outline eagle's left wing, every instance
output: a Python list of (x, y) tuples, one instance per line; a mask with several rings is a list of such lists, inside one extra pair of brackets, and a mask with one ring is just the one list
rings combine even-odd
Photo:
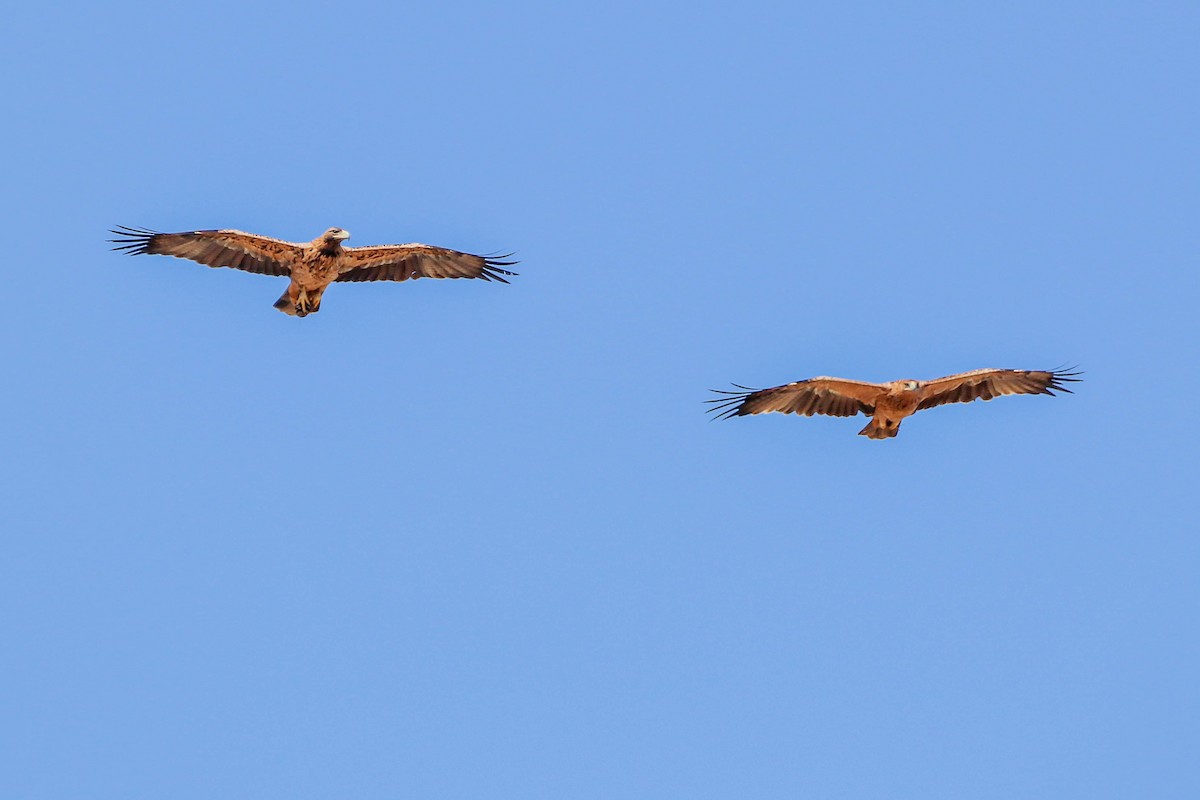
[(990, 400), (999, 396), (1015, 394), (1044, 394), (1053, 396), (1055, 391), (1073, 393), (1062, 383), (1079, 381), (1078, 375), (1083, 373), (1059, 370), (1041, 371), (982, 369), (925, 382), (918, 391), (923, 395), (917, 410), (932, 408), (943, 404), (957, 402), (970, 402), (977, 399)]
[(823, 376), (766, 389), (758, 390), (733, 384), (740, 391), (710, 390), (723, 396), (706, 402), (713, 405), (708, 412), (716, 412), (714, 419), (774, 412), (811, 416), (815, 414), (834, 416), (853, 416), (859, 412), (871, 416), (880, 397), (886, 393), (886, 386), (866, 382)]
[(477, 278), (508, 283), (504, 276), (513, 276), (517, 274), (503, 269), (518, 262), (505, 260), (509, 255), (492, 258), (421, 244), (394, 245), (345, 248), (343, 252), (343, 270), (335, 280), (344, 282), (375, 281), (401, 281), (423, 277), (436, 278)]

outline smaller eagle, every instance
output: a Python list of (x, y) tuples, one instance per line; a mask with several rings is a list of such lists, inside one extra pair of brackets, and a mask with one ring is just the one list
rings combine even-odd
[(273, 307), (287, 314), (301, 317), (319, 311), (323, 292), (334, 281), (399, 281), (421, 278), (477, 278), (508, 283), (504, 276), (517, 275), (503, 268), (518, 262), (503, 260), (512, 254), (492, 258), (417, 243), (360, 247), (343, 247), (341, 243), (351, 235), (341, 228), (331, 228), (308, 244), (294, 243), (234, 230), (206, 230), (176, 233), (160, 233), (148, 230), (119, 226), (110, 232), (121, 238), (108, 240), (116, 245), (113, 249), (131, 254), (160, 254), (189, 259), (211, 267), (230, 267), (256, 273), (290, 278), (290, 285)]
[(710, 390), (725, 396), (705, 402), (716, 404), (708, 411), (717, 412), (716, 419), (772, 412), (805, 415), (852, 416), (860, 412), (873, 418), (858, 434), (874, 439), (892, 438), (897, 435), (902, 420), (918, 411), (953, 402), (987, 401), (999, 396), (1014, 394), (1044, 394), (1054, 396), (1054, 390), (1072, 393), (1063, 382), (1078, 382), (1081, 372), (982, 369), (927, 381), (900, 380), (879, 384), (829, 377), (819, 377), (761, 390), (754, 390), (734, 384), (740, 391)]

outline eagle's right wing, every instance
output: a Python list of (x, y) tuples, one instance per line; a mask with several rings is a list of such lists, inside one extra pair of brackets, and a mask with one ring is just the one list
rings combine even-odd
[(302, 254), (302, 246), (280, 240), (234, 230), (207, 230), (177, 233), (160, 233), (152, 231), (119, 226), (111, 232), (120, 238), (108, 240), (118, 246), (112, 249), (132, 254), (160, 254), (189, 259), (211, 267), (230, 267), (256, 273), (277, 276), (288, 276), (291, 272), (291, 266)]
[(941, 378), (924, 383), (919, 390), (921, 397), (918, 410), (932, 408), (946, 403), (970, 402), (978, 398), (987, 401), (999, 396), (1015, 394), (1044, 394), (1054, 396), (1055, 391), (1073, 393), (1063, 383), (1079, 381), (1080, 372), (1065, 370), (1036, 371), (1001, 369), (981, 369)]

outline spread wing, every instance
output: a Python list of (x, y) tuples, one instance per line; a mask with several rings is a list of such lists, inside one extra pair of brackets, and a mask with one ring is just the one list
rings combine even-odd
[(981, 369), (925, 382), (918, 391), (923, 395), (917, 410), (930, 408), (947, 403), (968, 402), (978, 399), (986, 401), (1002, 395), (1021, 394), (1044, 394), (1054, 396), (1055, 391), (1073, 393), (1062, 384), (1066, 382), (1078, 382), (1082, 373), (1061, 370), (1037, 371), (990, 369)]
[(234, 230), (209, 230), (175, 233), (160, 233), (148, 230), (119, 226), (111, 231), (120, 238), (108, 240), (116, 245), (113, 249), (131, 254), (160, 254), (189, 259), (211, 267), (230, 267), (256, 273), (277, 276), (290, 275), (290, 265), (296, 261), (302, 252), (300, 245)]
[(480, 278), (484, 280), (508, 283), (504, 276), (517, 275), (503, 268), (518, 263), (506, 260), (511, 254), (491, 258), (422, 244), (393, 245), (345, 248), (343, 252), (343, 268), (336, 281), (401, 281), (420, 278)]
[(714, 404), (709, 412), (717, 412), (716, 419), (770, 412), (792, 413), (810, 416), (817, 414), (836, 416), (852, 416), (858, 413), (872, 415), (878, 398), (886, 392), (886, 387), (878, 384), (828, 377), (819, 377), (762, 390), (755, 390), (733, 384), (740, 392), (711, 390), (725, 396), (705, 402)]

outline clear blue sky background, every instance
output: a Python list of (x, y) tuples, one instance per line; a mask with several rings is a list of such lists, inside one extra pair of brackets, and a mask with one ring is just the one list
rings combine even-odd
[[(3, 346), (3, 748), (5, 797), (17, 798), (1057, 798), (1200, 797), (1196, 476), (1199, 12), (1194, 3), (743, 4), (249, 4), (207, 4), (27, 5), (6, 11), (3, 210), (7, 231)], [(116, 223), (169, 231), (228, 226), (298, 241), (342, 225), (357, 245), (420, 241), (477, 252), (518, 250), (521, 275), (511, 286), (466, 281), (335, 285), (317, 316), (291, 319), (270, 308), (284, 281), (176, 260), (109, 253), (105, 230)], [(1077, 394), (951, 406), (910, 419), (894, 442), (855, 437), (864, 420), (766, 416), (709, 424), (701, 406), (710, 386), (772, 385), (825, 373), (863, 379), (929, 378), (979, 367), (1049, 368), (1066, 362), (1088, 371)]]

